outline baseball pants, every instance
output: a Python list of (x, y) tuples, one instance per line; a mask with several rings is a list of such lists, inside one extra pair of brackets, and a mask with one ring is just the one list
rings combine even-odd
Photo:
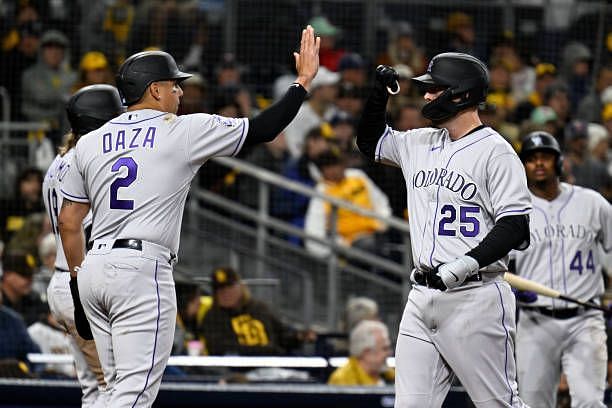
[(71, 348), (74, 359), (77, 377), (82, 389), (82, 408), (106, 407), (105, 383), (94, 341), (81, 338), (77, 333), (74, 321), (74, 307), (69, 285), (70, 277), (69, 272), (57, 271), (52, 276), (47, 291), (47, 297), (50, 310), (56, 320), (71, 337)]
[(522, 397), (533, 408), (554, 408), (557, 404), (557, 389), (562, 371), (566, 374), (572, 403), (572, 407), (591, 408), (605, 407), (603, 402), (606, 384), (607, 356), (605, 323), (601, 312), (592, 310), (568, 319), (558, 319), (543, 315), (536, 311), (521, 309), (517, 334), (517, 360), (519, 387)]
[(121, 248), (113, 249), (114, 240), (96, 240), (85, 258), (78, 278), (79, 290), (85, 312), (90, 323), (107, 384), (109, 396), (108, 406), (115, 408), (151, 407), (159, 391), (163, 373), (170, 355), (174, 336), (177, 309), (170, 251), (162, 246), (143, 241), (142, 250)]
[(396, 408), (410, 408), (441, 407), (456, 374), (477, 407), (527, 407), (518, 396), (514, 355), (515, 317), (515, 299), (509, 285), (498, 277), (443, 292), (420, 285), (413, 286), (400, 325), (396, 348)]

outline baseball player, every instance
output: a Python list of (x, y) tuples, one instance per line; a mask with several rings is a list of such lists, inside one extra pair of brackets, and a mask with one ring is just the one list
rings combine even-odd
[(507, 253), (514, 248), (523, 249), (529, 245), (528, 215), (532, 208), (522, 164), (510, 145), (494, 130), (483, 125), (478, 116), (477, 105), (485, 100), (489, 79), (487, 67), (476, 58), (463, 53), (443, 53), (432, 58), (426, 73), (412, 80), (423, 91), (426, 102), (421, 113), (435, 124), (436, 128), (423, 128), (401, 132), (385, 125), (385, 109), (389, 92), (397, 91), (397, 73), (391, 67), (379, 66), (376, 71), (376, 85), (367, 102), (358, 127), (357, 144), (362, 153), (377, 161), (400, 167), (406, 180), (413, 258), (416, 265), (410, 277), (414, 284), (402, 317), (396, 347), (396, 407), (440, 407), (456, 374), (477, 407), (525, 407), (518, 395), (514, 354), (515, 318), (515, 299), (510, 287), (501, 277), (507, 266)]
[[(598, 246), (609, 252), (612, 248), (612, 207), (598, 192), (559, 181), (563, 159), (559, 145), (552, 135), (538, 130), (527, 135), (523, 142), (520, 157), (524, 164), (533, 205), (530, 227), (532, 244), (527, 251), (515, 253), (516, 272), (522, 276), (557, 290), (572, 297), (599, 302), (604, 290)], [(607, 360), (605, 323), (602, 311), (577, 307), (565, 302), (539, 296), (533, 303), (522, 304), (518, 325), (516, 353), (519, 385), (524, 400), (533, 408), (556, 407), (557, 388), (562, 370), (566, 375), (573, 407), (604, 407)]]
[[(53, 316), (71, 337), (71, 345), (76, 367), (77, 377), (82, 387), (82, 407), (105, 407), (105, 384), (94, 341), (85, 339), (78, 334), (75, 322), (75, 314), (70, 285), (70, 276), (58, 229), (58, 214), (63, 202), (63, 196), (60, 190), (60, 180), (65, 174), (69, 162), (74, 154), (74, 146), (81, 136), (99, 127), (122, 112), (123, 108), (117, 89), (109, 85), (92, 85), (81, 89), (70, 98), (67, 105), (67, 114), (72, 129), (68, 136), (65, 144), (50, 166), (44, 178), (42, 191), (44, 202), (56, 240), (57, 252), (54, 272), (47, 289), (49, 307)], [(84, 220), (83, 226), (86, 233), (91, 229), (91, 216), (89, 212)]]
[[(177, 308), (172, 271), (178, 249), (182, 214), (190, 183), (200, 166), (212, 157), (236, 155), (242, 147), (272, 140), (295, 116), (317, 71), (320, 39), (315, 37), (311, 26), (302, 31), (300, 52), (294, 54), (298, 77), (281, 99), (253, 119), (237, 119), (205, 114), (176, 115), (182, 93), (180, 82), (191, 76), (180, 71), (171, 55), (158, 51), (143, 52), (128, 57), (119, 70), (116, 82), (128, 111), (80, 139), (76, 146), (74, 159), (62, 183), (62, 193), (65, 197), (59, 217), (60, 232), (71, 275), (78, 274), (79, 294), (93, 333), (110, 396), (108, 405), (112, 407), (150, 407), (155, 400), (172, 346)], [(91, 247), (84, 259), (81, 222), (91, 207), (93, 215)]]

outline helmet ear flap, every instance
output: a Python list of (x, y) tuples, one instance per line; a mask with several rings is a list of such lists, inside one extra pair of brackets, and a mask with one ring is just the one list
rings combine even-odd
[(555, 164), (555, 168), (556, 172), (559, 177), (563, 175), (563, 166), (564, 158), (563, 154), (559, 154), (557, 157)]

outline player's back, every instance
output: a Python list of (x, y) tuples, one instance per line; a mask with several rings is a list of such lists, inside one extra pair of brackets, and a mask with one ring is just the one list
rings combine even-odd
[(84, 181), (86, 197), (72, 196), (73, 201), (90, 201), (93, 214), (92, 240), (132, 238), (146, 240), (166, 247), (177, 253), (184, 205), (191, 181), (198, 168), (210, 157), (221, 154), (230, 155), (238, 151), (243, 139), (227, 137), (226, 133), (240, 134), (246, 132), (246, 120), (228, 120), (227, 124), (219, 117), (202, 114), (178, 116), (154, 110), (145, 109), (125, 113), (80, 139), (76, 147), (75, 164)]

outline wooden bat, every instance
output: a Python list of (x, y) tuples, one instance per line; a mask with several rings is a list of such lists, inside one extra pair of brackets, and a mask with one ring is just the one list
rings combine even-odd
[(585, 301), (572, 297), (561, 294), (560, 292), (538, 283), (521, 277), (512, 273), (506, 272), (503, 277), (511, 286), (518, 290), (535, 292), (539, 295), (558, 299), (577, 304), (584, 307), (600, 310), (604, 312), (606, 316), (609, 316), (612, 311), (605, 307), (590, 301)]

